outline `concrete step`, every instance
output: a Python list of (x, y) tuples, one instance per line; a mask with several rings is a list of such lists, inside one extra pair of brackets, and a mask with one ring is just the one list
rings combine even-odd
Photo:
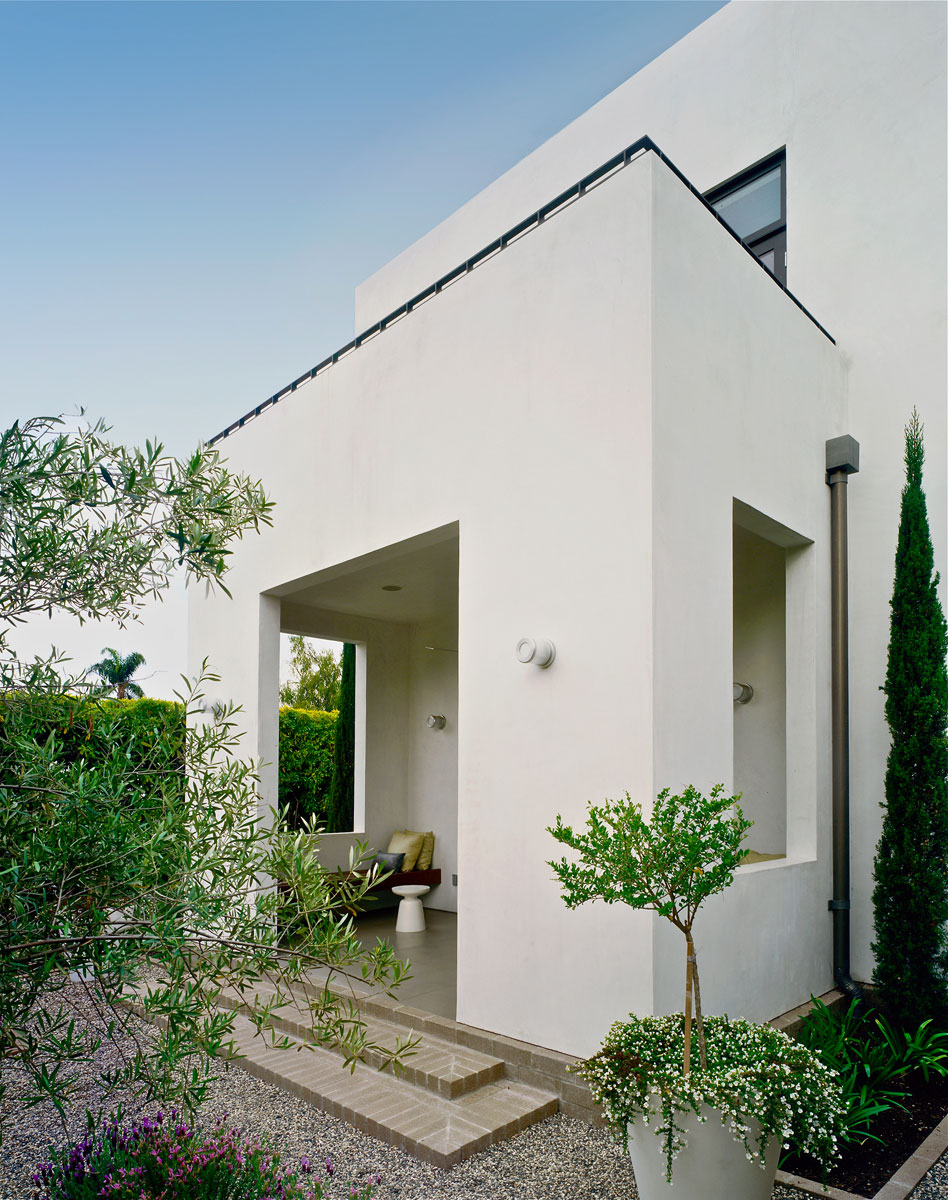
[[(398, 1076), (413, 1085), (435, 1093), (446, 1099), (452, 1100), (503, 1078), (505, 1071), (504, 1059), (426, 1034), (415, 1050), (404, 1059), (404, 1070), (399, 1069)], [(305, 995), (301, 994), (275, 1014), (274, 1027), (302, 1041), (312, 1041), (309, 1031), (310, 1023)], [(404, 1038), (411, 1029), (374, 1014), (362, 1012), (368, 1040), (384, 1047), (394, 1048), (398, 1037)], [(378, 1052), (368, 1051), (363, 1058), (369, 1067), (392, 1072), (391, 1065), (385, 1065), (385, 1057)], [(225, 989), (217, 1001), (221, 1006), (241, 1008), (241, 996), (233, 989)], [(256, 995), (264, 1004), (272, 999), (272, 993), (259, 988)]]
[(242, 1057), (235, 1063), (248, 1072), (286, 1090), (368, 1134), (404, 1150), (436, 1166), (447, 1169), (497, 1141), (504, 1140), (557, 1111), (558, 1099), (550, 1094), (507, 1079), (493, 1080), (450, 1100), (437, 1092), (358, 1063), (352, 1073), (342, 1066), (339, 1055), (287, 1034), (293, 1044), (287, 1049), (273, 1049), (239, 1011), (235, 1015), (234, 1041)]

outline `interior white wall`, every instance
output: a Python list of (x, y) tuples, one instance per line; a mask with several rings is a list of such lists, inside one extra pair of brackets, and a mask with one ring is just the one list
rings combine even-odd
[(748, 845), (765, 854), (783, 854), (786, 850), (786, 550), (735, 523), (733, 531), (733, 648), (734, 680), (752, 685), (753, 695), (750, 702), (733, 704), (734, 740), (734, 788), (743, 794), (742, 807), (745, 815), (755, 823), (748, 836)]
[[(709, 904), (696, 926), (705, 1010), (766, 1019), (830, 987), (829, 840), (828, 490), (825, 484), (824, 445), (844, 421), (844, 373), (838, 352), (663, 164), (654, 170), (652, 347), (653, 387), (654, 789), (694, 784), (704, 790), (719, 782), (733, 788), (732, 531), (736, 499), (813, 546), (806, 552), (814, 578), (812, 594), (805, 579), (795, 579), (794, 603), (803, 607), (794, 625), (795, 688), (794, 745), (796, 771), (788, 779), (788, 799), (799, 825), (809, 813), (809, 839), (796, 832), (795, 853), (773, 864), (740, 868), (735, 886)], [(681, 1006), (680, 937), (656, 930), (653, 963), (657, 1009)], [(801, 852), (808, 846), (820, 850), (817, 862)]]
[[(848, 367), (849, 412), (839, 429), (861, 440), (863, 469), (850, 483), (853, 970), (859, 978), (871, 975), (871, 864), (881, 825), (884, 766), (889, 740), (879, 686), (884, 678), (892, 575), (903, 470), (902, 428), (916, 405), (926, 430), (925, 482), (943, 605), (948, 581), (948, 375), (945, 356), (946, 158), (945, 5), (936, 2), (745, 1), (729, 4), (527, 157), (363, 284), (356, 293), (356, 328), (362, 330), (643, 134), (649, 134), (699, 189), (707, 189), (785, 145), (787, 149), (788, 286), (835, 336)], [(753, 452), (768, 459), (778, 450), (766, 441)]]
[[(451, 880), (458, 872), (458, 666), (456, 613), (443, 619), (412, 625), (408, 641), (409, 695), (406, 736), (408, 760), (404, 807), (401, 820), (405, 828), (435, 833), (435, 845), (432, 866), (441, 869), (442, 881), (424, 900), (425, 906), (448, 911), (457, 911), (457, 888)], [(427, 716), (442, 714), (446, 721), (444, 729), (430, 729), (427, 724)]]

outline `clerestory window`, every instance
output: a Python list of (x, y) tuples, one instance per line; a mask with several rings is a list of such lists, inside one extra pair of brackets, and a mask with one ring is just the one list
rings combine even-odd
[(787, 280), (786, 263), (786, 151), (781, 150), (707, 192), (705, 198), (764, 265), (785, 285)]

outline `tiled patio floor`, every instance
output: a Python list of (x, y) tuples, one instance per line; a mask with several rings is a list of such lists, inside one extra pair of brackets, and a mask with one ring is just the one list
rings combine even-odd
[(363, 945), (374, 944), (377, 939), (382, 939), (393, 946), (399, 958), (410, 960), (412, 977), (398, 988), (399, 1003), (439, 1016), (456, 1019), (457, 913), (425, 908), (426, 929), (424, 933), (400, 934), (395, 931), (397, 909), (361, 916), (357, 925)]

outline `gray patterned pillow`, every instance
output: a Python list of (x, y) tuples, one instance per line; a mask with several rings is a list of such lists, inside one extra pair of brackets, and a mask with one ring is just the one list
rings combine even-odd
[(404, 853), (386, 853), (377, 853), (374, 860), (381, 870), (394, 872), (400, 872), (405, 857)]

